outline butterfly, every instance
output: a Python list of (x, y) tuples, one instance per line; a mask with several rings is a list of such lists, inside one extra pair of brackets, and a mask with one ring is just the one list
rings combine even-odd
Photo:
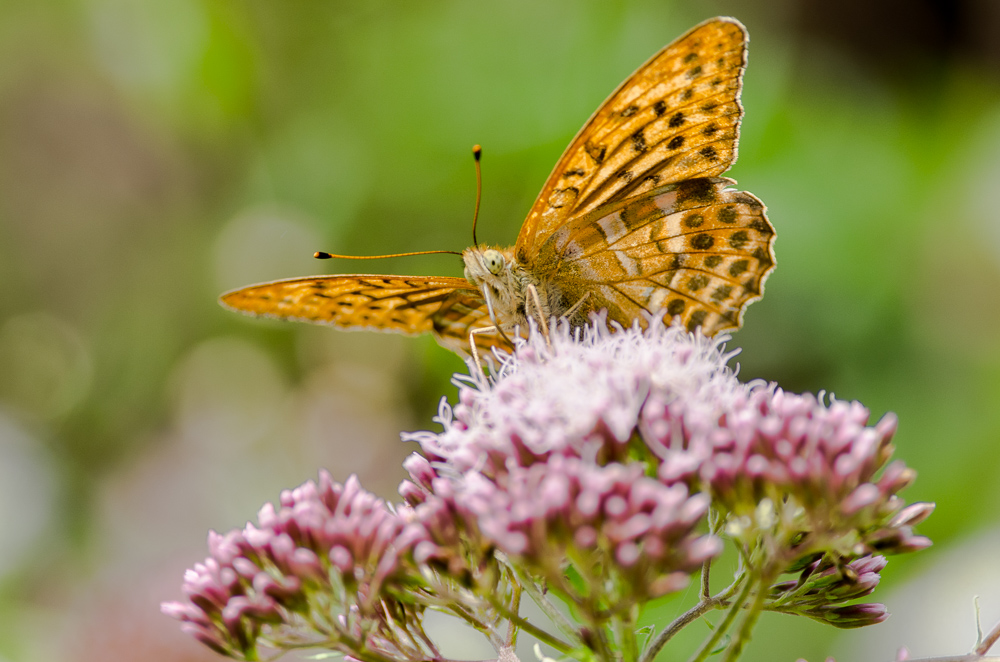
[(731, 188), (736, 181), (719, 176), (736, 161), (739, 126), (743, 111), (740, 96), (749, 40), (744, 26), (733, 18), (719, 17), (703, 22), (661, 50), (622, 83), (583, 126), (555, 166), (529, 212), (513, 247), (475, 245), (462, 252), (465, 278), (383, 275), (328, 275), (278, 280), (223, 293), (220, 300), (225, 307), (247, 314), (330, 325), (341, 328), (434, 335), (442, 345), (462, 355), (492, 348), (511, 349), (510, 336), (527, 329), (529, 318), (542, 323), (554, 315), (576, 325), (586, 324), (591, 313), (606, 309), (608, 322), (648, 324), (644, 311), (666, 313), (665, 319), (711, 334), (740, 326), (745, 307), (762, 295), (764, 282), (774, 266), (774, 230), (756, 196)]

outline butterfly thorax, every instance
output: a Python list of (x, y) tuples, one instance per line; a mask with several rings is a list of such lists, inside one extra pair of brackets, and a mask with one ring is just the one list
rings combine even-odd
[[(492, 321), (506, 331), (518, 326), (526, 328), (529, 315), (537, 321), (558, 312), (559, 305), (553, 305), (558, 299), (558, 294), (546, 288), (514, 259), (514, 249), (486, 246), (473, 246), (463, 252), (466, 279), (480, 290), (489, 310)], [(530, 294), (532, 288), (537, 295), (537, 304), (534, 295)]]

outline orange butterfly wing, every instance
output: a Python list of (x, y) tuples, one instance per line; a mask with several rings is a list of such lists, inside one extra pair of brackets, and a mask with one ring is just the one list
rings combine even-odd
[(669, 318), (678, 317), (689, 330), (699, 327), (709, 336), (723, 329), (739, 327), (745, 305), (761, 297), (764, 280), (774, 266), (772, 246), (775, 232), (765, 217), (763, 204), (753, 195), (727, 188), (735, 182), (726, 178), (698, 178), (663, 187), (646, 196), (605, 207), (592, 214), (564, 223), (542, 246), (537, 262), (551, 267), (553, 279), (572, 301), (585, 298), (589, 310), (607, 309), (609, 318), (626, 325), (637, 319), (643, 321), (642, 311), (665, 309)]
[[(478, 289), (462, 278), (377, 275), (336, 275), (288, 279), (254, 285), (227, 292), (220, 297), (220, 302), (227, 308), (250, 315), (336, 326), (346, 330), (365, 330), (395, 332), (410, 335), (432, 333), (444, 347), (461, 354), (468, 354), (469, 332), (473, 329), (493, 326)], [(497, 334), (479, 333), (474, 337), (479, 351), (486, 351), (495, 346), (509, 351), (509, 344)]]
[(663, 185), (700, 177), (715, 177), (734, 163), (742, 108), (739, 99), (746, 59), (747, 34), (742, 24), (732, 18), (717, 18), (704, 22), (661, 50), (619, 86), (582, 128), (554, 168), (527, 217), (517, 239), (515, 255), (523, 263), (530, 263), (541, 242), (568, 220), (614, 202), (641, 195)]
[(747, 31), (737, 20), (721, 17), (704, 22), (661, 50), (623, 83), (590, 118), (561, 157), (529, 213), (515, 246), (515, 258), (542, 282), (551, 282), (567, 307), (581, 302), (575, 321), (586, 319), (586, 312), (607, 308), (610, 319), (627, 326), (634, 320), (643, 321), (642, 312), (665, 309), (670, 318), (677, 317), (691, 330), (699, 326), (707, 334), (739, 326), (745, 306), (760, 297), (765, 279), (774, 268), (774, 230), (766, 217), (764, 205), (751, 194), (727, 189), (735, 181), (718, 177), (735, 161), (742, 108), (739, 98), (746, 61)]

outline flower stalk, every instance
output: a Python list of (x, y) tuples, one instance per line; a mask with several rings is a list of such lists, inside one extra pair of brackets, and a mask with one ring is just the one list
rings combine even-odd
[[(707, 588), (707, 579), (703, 584), (703, 592), (698, 603), (665, 627), (660, 633), (648, 646), (641, 657), (639, 662), (652, 662), (670, 639), (684, 628), (711, 611), (724, 608), (739, 588), (745, 584), (740, 575), (732, 584), (715, 596), (706, 596), (704, 592)], [(702, 577), (707, 578), (707, 571), (710, 564), (706, 561)]]

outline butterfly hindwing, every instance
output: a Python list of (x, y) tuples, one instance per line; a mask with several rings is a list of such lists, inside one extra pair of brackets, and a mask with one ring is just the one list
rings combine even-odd
[[(442, 305), (438, 312), (432, 318), (434, 335), (442, 346), (461, 355), (469, 355), (469, 338), (471, 330), (495, 327), (490, 319), (486, 303), (481, 297), (478, 291), (474, 294), (464, 290), (456, 290)], [(496, 332), (480, 332), (472, 336), (480, 356), (486, 356), (492, 348), (496, 347), (509, 353), (514, 349), (505, 338)]]
[(642, 318), (642, 309), (654, 312), (665, 309), (669, 318), (677, 316), (690, 329), (700, 326), (707, 335), (739, 326), (745, 305), (761, 296), (764, 280), (774, 266), (773, 248), (774, 230), (766, 217), (764, 205), (752, 194), (726, 188), (734, 182), (727, 178), (694, 179), (661, 188), (641, 198), (621, 203), (572, 221), (559, 228), (540, 249), (539, 266), (549, 274), (569, 303), (587, 297), (587, 310), (609, 309), (609, 318), (625, 325)]
[(693, 178), (718, 176), (734, 162), (742, 109), (739, 98), (746, 59), (746, 31), (739, 22), (729, 18), (716, 18), (699, 25), (655, 55), (613, 93), (582, 128), (558, 162), (529, 213), (517, 239), (516, 253), (520, 261), (529, 263), (543, 240), (569, 219), (617, 201), (641, 195), (660, 186)]

